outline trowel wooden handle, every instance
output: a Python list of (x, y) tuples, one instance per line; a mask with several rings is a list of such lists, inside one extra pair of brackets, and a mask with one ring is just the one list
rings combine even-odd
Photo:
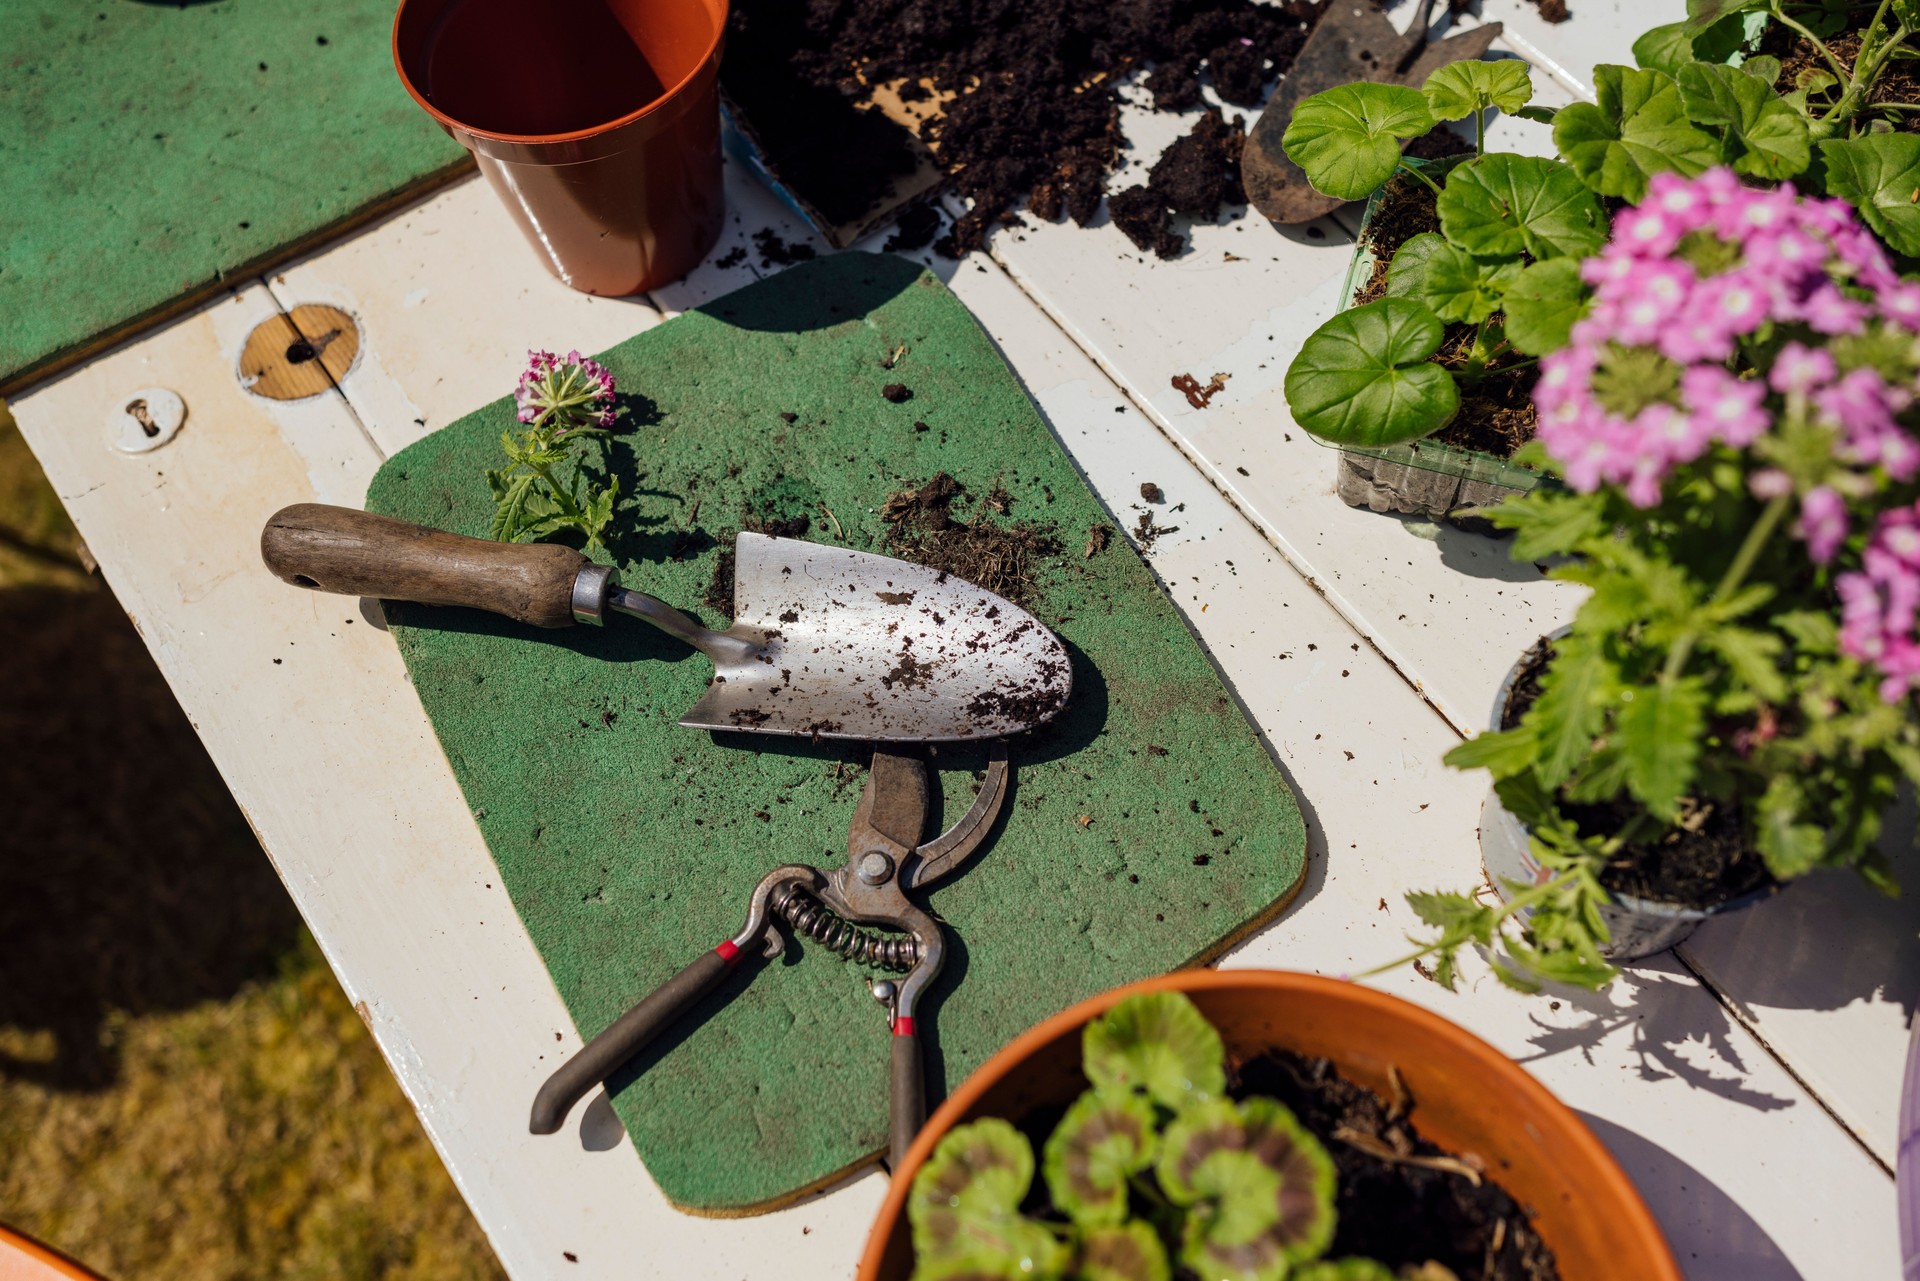
[(573, 587), (587, 559), (567, 547), (550, 544), (507, 544), (458, 535), (348, 508), (317, 504), (300, 504), (284, 508), (269, 519), (261, 535), (262, 560), (279, 578), (298, 586), (334, 593), (483, 609), (540, 627), (555, 628), (573, 624)]

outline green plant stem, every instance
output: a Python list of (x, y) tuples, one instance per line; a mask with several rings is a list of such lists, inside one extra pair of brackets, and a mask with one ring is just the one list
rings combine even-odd
[(1441, 188), (1417, 168), (1403, 158), (1396, 168), (1411, 175), (1429, 188), (1438, 197), (1441, 193)]
[(1920, 112), (1920, 104), (1889, 102), (1877, 102), (1868, 104), (1866, 109), (1872, 111)]
[[(1572, 872), (1561, 872), (1548, 880), (1505, 899), (1493, 922), (1494, 933), (1497, 934), (1502, 923), (1517, 912), (1528, 908), (1550, 896), (1550, 892), (1564, 876), (1572, 875)], [(1357, 979), (1371, 977), (1400, 968), (1440, 950), (1442, 944), (1434, 943), (1420, 948), (1411, 953), (1353, 976)]]
[(564, 514), (571, 519), (583, 519), (585, 514), (553, 477), (547, 465), (529, 462), (529, 466), (546, 484), (555, 501), (560, 505)]
[(1483, 108), (1474, 112), (1474, 117), (1476, 133), (1476, 155), (1485, 155), (1485, 128), (1484, 113), (1487, 108)]
[(1777, 1), (1769, 7), (1771, 14), (1776, 21), (1798, 33), (1812, 44), (1827, 62), (1837, 77), (1844, 83), (1850, 79), (1850, 73), (1824, 41), (1807, 27), (1785, 14), (1781, 5)]
[[(1778, 527), (1787, 510), (1791, 495), (1784, 495), (1771, 499), (1749, 531), (1707, 602), (1709, 606), (1723, 601), (1741, 586), (1761, 551)], [(1662, 684), (1670, 684), (1678, 679), (1701, 635), (1701, 628), (1696, 625), (1682, 633), (1669, 652), (1659, 679)]]

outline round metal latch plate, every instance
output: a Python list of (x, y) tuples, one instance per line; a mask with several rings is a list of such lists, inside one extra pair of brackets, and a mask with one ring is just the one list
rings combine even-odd
[(301, 400), (327, 391), (348, 374), (357, 356), (360, 338), (355, 320), (342, 309), (322, 304), (304, 304), (261, 322), (249, 335), (242, 350), (238, 373), (242, 386), (255, 395), (278, 400)]
[(109, 440), (116, 449), (126, 453), (145, 453), (163, 445), (175, 436), (184, 422), (186, 406), (179, 395), (165, 388), (151, 387), (136, 390), (109, 412), (107, 428)]

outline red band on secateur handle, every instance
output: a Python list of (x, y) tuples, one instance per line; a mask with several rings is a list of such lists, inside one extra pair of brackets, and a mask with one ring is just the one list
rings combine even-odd
[(893, 1021), (892, 1034), (896, 1036), (910, 1036), (915, 1034), (914, 1019), (910, 1016), (897, 1016)]
[(727, 965), (731, 966), (737, 963), (742, 950), (731, 940), (724, 940), (714, 950)]

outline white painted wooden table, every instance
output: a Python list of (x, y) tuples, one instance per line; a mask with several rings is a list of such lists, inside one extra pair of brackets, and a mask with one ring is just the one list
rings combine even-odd
[[(258, 564), (257, 533), (271, 510), (307, 498), (357, 505), (381, 459), (509, 388), (530, 346), (599, 350), (760, 275), (749, 234), (763, 228), (826, 248), (748, 177), (730, 171), (727, 249), (747, 246), (747, 259), (631, 301), (577, 296), (547, 278), (481, 181), (473, 178), (20, 397), (12, 410), (203, 739), (504, 1263), (515, 1277), (836, 1278), (848, 1276), (885, 1183), (873, 1171), (784, 1212), (747, 1220), (699, 1220), (667, 1208), (601, 1097), (559, 1138), (525, 1133), (526, 1101), (578, 1038), (505, 893), (376, 612), (281, 586)], [(1530, 640), (1568, 617), (1578, 598), (1478, 537), (1347, 509), (1332, 495), (1333, 457), (1290, 423), (1279, 384), (1297, 343), (1333, 309), (1351, 238), (1346, 220), (1281, 231), (1245, 214), (1194, 230), (1192, 251), (1172, 263), (1140, 258), (1113, 227), (1034, 226), (958, 263), (928, 258), (993, 336), (1120, 525), (1131, 529), (1141, 482), (1155, 481), (1179, 510), (1149, 561), (1250, 712), (1298, 793), (1310, 822), (1310, 879), (1295, 907), (1222, 963), (1343, 973), (1366, 969), (1404, 950), (1407, 888), (1470, 886), (1480, 878), (1474, 830), (1486, 780), (1441, 767), (1444, 750), (1483, 723), (1500, 675)], [(1512, 995), (1473, 962), (1457, 995), (1401, 970), (1378, 984), (1455, 1019), (1513, 1055), (1586, 1117), (1644, 1191), (1691, 1278), (1741, 1281), (1894, 1276), (1898, 1270), (1890, 1165), (1907, 1023), (1920, 990), (1916, 913), (1833, 876), (1702, 929), (1680, 954), (1639, 968), (1604, 994)], [(295, 403), (255, 398), (236, 379), (239, 344), (263, 317), (315, 301), (344, 307), (361, 321), (363, 350), (338, 390)], [(1576, 21), (1551, 28), (1517, 0), (1486, 0), (1549, 102), (1584, 96), (1595, 61), (1625, 61), (1633, 33), (1680, 15), (1643, 0), (1575, 0)], [(132, 457), (110, 449), (106, 421), (132, 390), (157, 384), (181, 393), (188, 424), (165, 448)], [(1131, 110), (1124, 124), (1142, 167), (1186, 124)], [(1193, 411), (1169, 381), (1179, 373), (1232, 375), (1208, 410)], [(1507, 146), (1542, 147), (1526, 122), (1500, 122)]]

